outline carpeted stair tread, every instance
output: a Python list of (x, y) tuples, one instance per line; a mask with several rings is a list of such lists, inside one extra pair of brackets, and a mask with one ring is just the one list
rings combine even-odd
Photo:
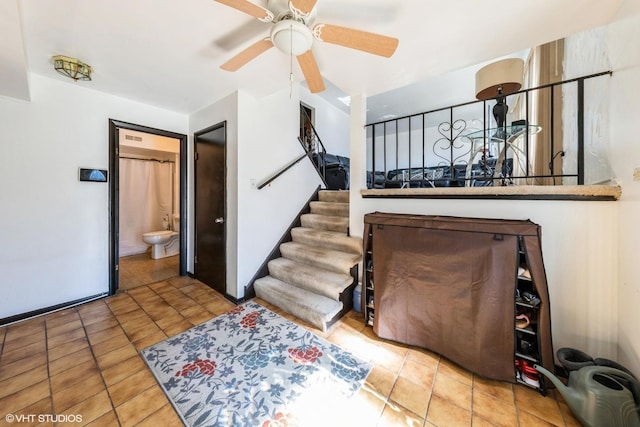
[(299, 243), (318, 246), (329, 249), (361, 255), (363, 246), (362, 239), (357, 237), (348, 236), (344, 233), (332, 231), (322, 230), (304, 227), (295, 227), (291, 232), (293, 241)]
[(310, 203), (311, 213), (315, 214), (332, 216), (349, 217), (349, 204), (345, 203), (327, 202), (318, 201), (314, 201)]
[(304, 227), (312, 228), (321, 230), (336, 231), (341, 232), (346, 234), (349, 226), (349, 218), (336, 216), (320, 215), (311, 213), (309, 214), (305, 214), (300, 217), (303, 228)]
[(284, 258), (278, 258), (268, 262), (269, 275), (281, 281), (332, 299), (338, 301), (341, 293), (350, 285), (352, 284), (354, 279), (351, 275), (338, 273), (319, 268), (309, 265), (300, 263)]
[(283, 257), (305, 264), (340, 273), (349, 274), (352, 267), (360, 261), (361, 257), (359, 254), (353, 254), (299, 243), (293, 242), (287, 242), (280, 245), (280, 251)]
[(329, 190), (321, 190), (318, 197), (320, 201), (326, 202), (330, 202), (349, 203), (349, 191)]
[(254, 288), (258, 297), (270, 303), (279, 307), (288, 313), (306, 321), (324, 331), (326, 330), (326, 323), (339, 313), (342, 308), (342, 303), (328, 298), (288, 284), (270, 276), (267, 276), (254, 281)]

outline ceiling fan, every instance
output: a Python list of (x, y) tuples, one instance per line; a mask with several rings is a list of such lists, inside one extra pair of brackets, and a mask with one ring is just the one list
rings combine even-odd
[(386, 36), (355, 29), (328, 24), (318, 24), (311, 28), (315, 15), (315, 7), (318, 0), (268, 0), (267, 8), (254, 4), (247, 0), (214, 0), (218, 2), (238, 10), (265, 22), (274, 24), (269, 37), (261, 39), (222, 64), (221, 69), (229, 71), (236, 71), (246, 64), (274, 46), (286, 54), (296, 57), (311, 93), (317, 93), (323, 91), (325, 87), (321, 74), (311, 49), (314, 39), (386, 57), (392, 56), (398, 45), (398, 39)]

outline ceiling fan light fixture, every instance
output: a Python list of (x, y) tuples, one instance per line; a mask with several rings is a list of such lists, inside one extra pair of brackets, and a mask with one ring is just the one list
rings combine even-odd
[(281, 51), (289, 55), (299, 56), (307, 51), (311, 48), (313, 41), (313, 36), (311, 31), (304, 23), (290, 19), (286, 19), (276, 23), (272, 29), (270, 35), (272, 43)]

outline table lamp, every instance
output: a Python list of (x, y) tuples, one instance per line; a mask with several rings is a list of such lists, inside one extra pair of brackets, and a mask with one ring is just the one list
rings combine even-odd
[(497, 103), (493, 108), (493, 114), (498, 128), (503, 128), (505, 124), (508, 107), (505, 101), (505, 96), (516, 92), (523, 86), (524, 62), (521, 58), (508, 58), (487, 65), (476, 72), (476, 99), (481, 100), (496, 99)]

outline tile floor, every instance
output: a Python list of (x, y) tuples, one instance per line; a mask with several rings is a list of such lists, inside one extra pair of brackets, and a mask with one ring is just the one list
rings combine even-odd
[(125, 290), (132, 289), (136, 287), (168, 279), (179, 275), (179, 255), (172, 256), (155, 260), (151, 258), (150, 253), (148, 252), (143, 254), (133, 255), (119, 258), (119, 290)]
[[(139, 350), (185, 330), (233, 307), (231, 303), (202, 283), (187, 277), (179, 277), (139, 287), (112, 297), (0, 328), (0, 425), (6, 425), (179, 426), (180, 420), (139, 354)], [(353, 399), (350, 414), (345, 414), (346, 424), (356, 426), (580, 426), (553, 391), (546, 398), (523, 386), (495, 382), (478, 377), (430, 352), (378, 339), (369, 327), (365, 327), (359, 314), (352, 312), (323, 334), (263, 301), (256, 301), (372, 362), (374, 367), (364, 386)], [(72, 422), (72, 415), (82, 416), (82, 422), (53, 423), (38, 416), (65, 415)], [(7, 423), (6, 414), (31, 416), (31, 422)]]

